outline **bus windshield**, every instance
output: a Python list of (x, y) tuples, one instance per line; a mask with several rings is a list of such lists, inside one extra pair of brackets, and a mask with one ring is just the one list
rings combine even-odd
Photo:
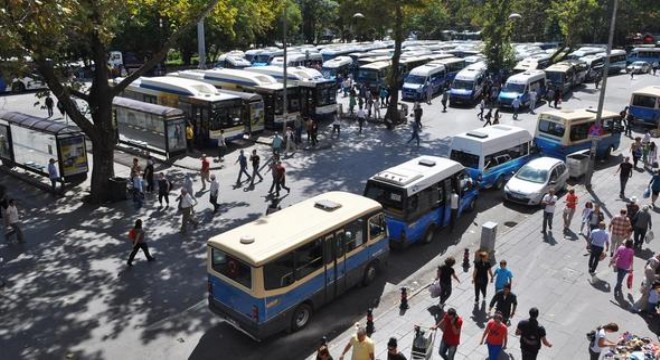
[(254, 57), (254, 62), (259, 63), (268, 63), (271, 61), (272, 57), (270, 54), (259, 54)]
[(468, 168), (479, 169), (479, 156), (461, 151), (457, 150), (452, 150), (450, 155), (450, 159), (456, 161), (460, 163), (464, 166)]
[(546, 72), (546, 76), (548, 81), (552, 83), (563, 83), (564, 74), (559, 72)]
[(375, 200), (382, 204), (385, 209), (403, 211), (404, 189), (397, 188), (378, 182), (371, 180), (369, 180), (366, 187), (365, 196)]
[(415, 84), (424, 84), (426, 81), (426, 77), (422, 76), (414, 75), (410, 75), (406, 77), (405, 81), (406, 83)]
[(650, 108), (655, 108), (656, 99), (657, 98), (652, 96), (646, 95), (633, 95), (632, 104), (634, 106)]
[(252, 286), (252, 280), (251, 267), (240, 260), (227, 254), (223, 251), (216, 248), (212, 248), (212, 265), (213, 270), (251, 290)]
[(504, 92), (524, 93), (526, 86), (525, 84), (519, 84), (511, 83), (507, 82), (502, 90)]
[(327, 78), (336, 77), (337, 73), (337, 69), (335, 68), (327, 68), (323, 67), (321, 71), (322, 75)]
[(374, 81), (374, 82), (378, 80), (378, 71), (374, 69), (360, 69), (359, 71), (358, 78), (364, 81)]
[(473, 89), (473, 81), (465, 80), (456, 80), (452, 83), (452, 87), (453, 89), (462, 90), (469, 90)]
[(515, 176), (517, 178), (522, 180), (531, 182), (536, 183), (545, 183), (548, 175), (548, 171), (544, 169), (539, 169), (528, 165), (524, 165)]
[(322, 87), (318, 88), (317, 95), (317, 106), (324, 106), (334, 104), (336, 103), (336, 97), (337, 91), (333, 85), (329, 87)]
[(553, 121), (541, 119), (540, 118), (538, 126), (538, 131), (544, 134), (550, 135), (562, 138), (565, 132), (565, 126), (562, 124)]

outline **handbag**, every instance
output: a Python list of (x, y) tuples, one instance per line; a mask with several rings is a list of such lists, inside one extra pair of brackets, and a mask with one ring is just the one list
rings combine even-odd
[(441, 292), (441, 286), (439, 282), (439, 280), (435, 280), (429, 287), (430, 294), (432, 298), (436, 298), (440, 296)]
[(627, 282), (626, 284), (628, 289), (632, 289), (633, 281), (633, 272), (631, 269), (629, 273), (628, 272)]
[(647, 244), (651, 242), (650, 241), (654, 239), (654, 234), (652, 230), (649, 230), (646, 234), (644, 240)]

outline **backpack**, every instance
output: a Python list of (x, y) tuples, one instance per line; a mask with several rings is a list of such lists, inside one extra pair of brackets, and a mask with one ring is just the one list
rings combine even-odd
[(586, 336), (590, 344), (590, 347), (593, 347), (595, 343), (596, 338), (596, 334), (600, 331), (602, 327), (600, 326), (596, 328), (596, 329), (591, 331), (586, 334)]
[(128, 233), (128, 238), (132, 241), (134, 241), (136, 237), (136, 232), (134, 228), (131, 228)]

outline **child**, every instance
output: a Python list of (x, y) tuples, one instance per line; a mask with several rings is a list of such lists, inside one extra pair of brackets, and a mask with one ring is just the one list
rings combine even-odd
[(496, 293), (504, 288), (504, 285), (513, 283), (512, 282), (513, 273), (507, 268), (507, 260), (501, 260), (499, 268), (495, 270), (493, 277), (491, 279), (491, 283), (495, 282), (495, 291)]

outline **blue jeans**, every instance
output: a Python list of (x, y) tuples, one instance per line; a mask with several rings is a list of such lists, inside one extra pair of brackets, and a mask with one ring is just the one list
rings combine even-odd
[(628, 274), (629, 270), (627, 269), (616, 268), (617, 276), (617, 280), (616, 284), (614, 288), (615, 292), (617, 291), (621, 291), (622, 283), (626, 275)]
[(502, 349), (502, 345), (495, 345), (487, 344), (489, 356), (489, 360), (497, 360)]
[(442, 340), (439, 349), (439, 355), (445, 360), (453, 360), (456, 352), (457, 350), (457, 345), (449, 346)]

